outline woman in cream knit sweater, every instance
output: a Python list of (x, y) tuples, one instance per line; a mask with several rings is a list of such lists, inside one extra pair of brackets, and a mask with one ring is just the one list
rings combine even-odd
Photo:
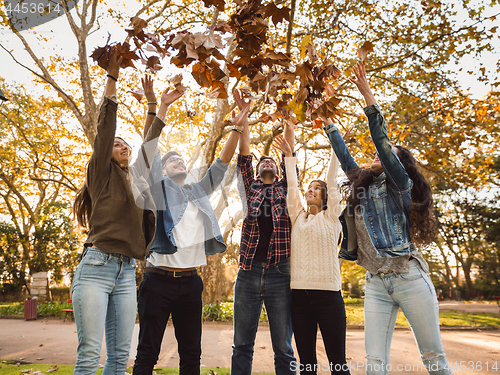
[[(296, 173), (296, 158), (292, 156), (291, 148), (280, 135), (275, 140), (274, 146), (285, 154), (285, 165), (288, 181), (287, 205), (292, 226), (291, 243), (291, 255), (292, 325), (300, 362), (297, 366), (301, 374), (316, 374), (319, 369), (329, 371), (333, 374), (349, 374), (345, 355), (346, 315), (341, 290), (340, 268), (338, 258), (338, 246), (341, 227), (339, 216), (341, 211), (339, 187), (336, 180), (339, 168), (338, 158), (332, 153), (326, 183), (317, 179), (310, 183), (305, 196), (307, 208), (302, 205)], [(316, 341), (318, 325), (321, 331), (329, 363), (317, 363), (316, 350)]]

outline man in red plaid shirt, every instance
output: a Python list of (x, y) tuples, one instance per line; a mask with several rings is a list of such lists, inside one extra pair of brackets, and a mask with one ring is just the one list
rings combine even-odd
[[(287, 185), (283, 158), (281, 165), (284, 177), (278, 180), (278, 169), (276, 163), (271, 157), (262, 156), (256, 168), (257, 174), (255, 179), (250, 152), (250, 135), (248, 127), (243, 127), (239, 142), (238, 169), (238, 186), (244, 209), (245, 217), (243, 223), (240, 247), (239, 269), (234, 290), (234, 337), (231, 370), (231, 375), (251, 375), (253, 351), (256, 334), (263, 304), (266, 308), (274, 353), (276, 375), (296, 375), (292, 368), (292, 362), (296, 363), (291, 343), (292, 337), (292, 328), (290, 310), (291, 299), (290, 278), (290, 244), (291, 224), (286, 207)], [(294, 133), (291, 127), (285, 125), (284, 136), (290, 146), (294, 144)], [(248, 104), (241, 98), (236, 100), (239, 107), (243, 108)]]

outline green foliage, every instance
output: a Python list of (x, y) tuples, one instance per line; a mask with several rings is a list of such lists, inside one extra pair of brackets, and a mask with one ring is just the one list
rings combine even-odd
[[(233, 322), (233, 302), (222, 302), (224, 303), (212, 304), (207, 304), (203, 306), (203, 320), (206, 321)], [(261, 312), (260, 322), (264, 322), (267, 321), (267, 313), (264, 307)]]
[[(66, 302), (62, 303), (56, 303), (50, 302), (46, 303), (37, 303), (37, 317), (64, 317), (65, 313), (60, 310), (65, 309), (72, 309), (72, 304)], [(15, 303), (11, 304), (4, 304), (0, 305), (0, 316), (24, 316), (24, 303)]]
[(4, 304), (0, 305), (0, 316), (23, 316), (24, 314), (24, 304), (22, 303), (15, 303), (11, 304)]

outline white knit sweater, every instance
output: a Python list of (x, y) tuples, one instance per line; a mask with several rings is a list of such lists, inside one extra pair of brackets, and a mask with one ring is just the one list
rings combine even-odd
[(288, 184), (287, 205), (292, 225), (291, 242), (291, 289), (308, 289), (337, 291), (341, 290), (340, 268), (338, 258), (338, 246), (341, 229), (339, 218), (341, 211), (339, 187), (336, 180), (339, 167), (339, 162), (333, 151), (327, 176), (328, 195), (327, 209), (315, 215), (308, 214), (301, 201), (302, 197), (299, 191), (296, 170), (296, 157), (285, 157), (285, 165)]

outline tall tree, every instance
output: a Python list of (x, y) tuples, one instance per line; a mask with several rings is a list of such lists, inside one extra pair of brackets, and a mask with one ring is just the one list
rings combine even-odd
[[(68, 122), (59, 102), (44, 97), (33, 99), (25, 93), (23, 87), (6, 87), (0, 82), (0, 87), (8, 96), (10, 100), (8, 105), (0, 109), (0, 214), (10, 218), (10, 223), (2, 224), (3, 251), (19, 261), (17, 274), (13, 278), (21, 279), (24, 274), (42, 271), (52, 271), (57, 281), (61, 281), (62, 271), (72, 273), (72, 259), (76, 250), (76, 238), (70, 221), (68, 204), (82, 177), (81, 164), (85, 164), (87, 156), (83, 149), (79, 152), (83, 140)], [(12, 252), (18, 251), (20, 257)]]

